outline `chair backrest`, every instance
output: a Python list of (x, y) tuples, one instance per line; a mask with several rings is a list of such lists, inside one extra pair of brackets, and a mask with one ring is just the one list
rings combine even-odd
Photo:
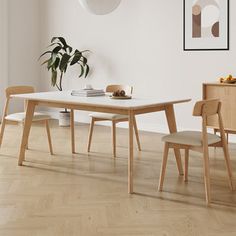
[(218, 114), (220, 111), (221, 103), (219, 99), (213, 99), (209, 100), (204, 100), (196, 102), (193, 112), (193, 116), (202, 116), (204, 115), (209, 116)]
[(119, 90), (123, 90), (125, 91), (127, 95), (131, 95), (133, 91), (133, 87), (132, 86), (124, 85), (108, 85), (106, 88), (106, 92), (108, 92), (112, 93)]
[(202, 118), (202, 136), (203, 146), (206, 148), (208, 146), (207, 137), (207, 118), (210, 116), (217, 115), (218, 117), (218, 122), (221, 140), (223, 142), (225, 142), (225, 134), (221, 112), (221, 103), (219, 99), (213, 99), (209, 100), (204, 100), (196, 102), (193, 112), (193, 116), (201, 116)]
[(34, 93), (34, 91), (35, 91), (33, 87), (29, 86), (14, 86), (6, 88), (5, 92), (6, 94), (6, 98), (8, 98), (12, 95), (17, 94)]
[[(5, 107), (4, 105), (3, 120), (5, 116), (7, 116), (9, 104), (11, 97), (9, 96), (17, 94), (33, 93), (35, 92), (34, 88), (31, 86), (11, 86), (13, 87), (9, 87), (5, 89), (6, 98)], [(26, 104), (25, 105), (26, 107)]]

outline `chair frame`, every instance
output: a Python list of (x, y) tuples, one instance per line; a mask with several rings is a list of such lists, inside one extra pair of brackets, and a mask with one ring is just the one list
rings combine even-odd
[[(4, 118), (8, 115), (9, 104), (10, 106), (11, 95), (20, 94), (30, 93), (34, 93), (35, 91), (33, 87), (31, 86), (14, 86), (6, 88), (5, 92), (6, 96), (6, 100), (2, 117), (1, 127), (0, 134), (0, 147), (1, 147), (3, 139), (6, 123), (15, 123), (19, 124), (19, 123), (23, 124), (23, 129), (24, 127), (24, 122), (14, 121), (10, 121)], [(40, 120), (37, 120), (33, 121), (34, 123), (39, 122), (45, 122), (46, 132), (47, 132), (48, 142), (49, 146), (50, 154), (53, 155), (53, 151), (51, 137), (49, 125), (49, 119), (44, 119)], [(25, 101), (24, 106), (24, 110), (26, 109), (27, 105), (27, 101)], [(27, 150), (28, 148), (28, 143), (27, 145)]]
[[(159, 182), (159, 188), (158, 186), (159, 191), (163, 191), (163, 186), (165, 173), (169, 149), (172, 148), (185, 149), (185, 159), (184, 176), (184, 180), (187, 181), (188, 179), (188, 171), (189, 155), (189, 151), (191, 150), (199, 152), (203, 154), (204, 166), (204, 179), (206, 198), (206, 203), (209, 205), (211, 201), (210, 184), (210, 180), (209, 157), (209, 147), (223, 147), (224, 156), (229, 180), (229, 185), (232, 192), (235, 188), (234, 187), (232, 170), (228, 148), (227, 142), (226, 140), (222, 117), (221, 112), (221, 102), (217, 99), (210, 100), (206, 100), (200, 101), (196, 103), (193, 112), (193, 116), (202, 116), (202, 146), (193, 146), (174, 143), (165, 142), (164, 152), (163, 157)], [(218, 115), (218, 119), (220, 135), (221, 141), (208, 145), (207, 126), (207, 118), (213, 115)]]
[[(88, 143), (87, 148), (87, 152), (90, 152), (93, 133), (95, 122), (102, 121), (111, 121), (112, 123), (111, 131), (112, 139), (112, 149), (113, 157), (116, 157), (116, 124), (122, 122), (127, 122), (128, 120), (128, 118), (116, 119), (105, 119), (92, 117), (89, 130)], [(133, 91), (133, 87), (126, 85), (108, 85), (106, 88), (106, 92), (112, 93), (118, 90), (124, 90), (126, 93), (131, 95)], [(140, 150), (141, 152), (141, 147), (139, 138), (137, 125), (135, 117), (134, 118), (134, 128), (137, 144), (139, 152)]]

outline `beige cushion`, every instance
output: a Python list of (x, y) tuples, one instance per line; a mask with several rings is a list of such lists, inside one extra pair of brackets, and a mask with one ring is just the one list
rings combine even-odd
[[(202, 133), (197, 131), (182, 131), (184, 132), (179, 132), (164, 136), (162, 139), (162, 141), (171, 143), (187, 145), (194, 146), (202, 146)], [(208, 134), (208, 145), (221, 141), (221, 139), (219, 136), (212, 134)]]
[(96, 112), (92, 113), (88, 116), (95, 118), (107, 120), (116, 120), (123, 119), (127, 118), (128, 120), (128, 116), (124, 115), (115, 114), (109, 113), (103, 113)]
[[(23, 113), (16, 113), (10, 114), (5, 117), (6, 120), (20, 122), (24, 122), (25, 118), (25, 112), (21, 112)], [(42, 113), (36, 112), (34, 114), (33, 121), (37, 121), (46, 120), (51, 118), (50, 116)]]

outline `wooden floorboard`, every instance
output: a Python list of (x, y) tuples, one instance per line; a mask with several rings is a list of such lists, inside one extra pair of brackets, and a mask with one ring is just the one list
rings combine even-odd
[[(142, 152), (135, 150), (134, 173), (134, 195), (127, 195), (127, 170), (128, 136), (126, 129), (117, 129), (117, 158), (113, 160), (110, 127), (95, 126), (90, 155), (86, 154), (88, 129), (87, 125), (76, 125), (76, 146), (77, 154), (71, 154), (70, 135), (70, 128), (60, 128), (55, 123), (51, 123), (51, 132), (55, 156), (50, 156), (45, 128), (39, 125), (32, 128), (29, 145), (30, 150), (26, 152), (26, 161), (23, 167), (18, 167), (17, 163), (22, 127), (11, 125), (7, 126), (2, 146), (0, 150), (0, 235), (7, 236), (36, 236), (59, 235), (106, 236), (152, 236), (157, 235), (174, 236), (183, 235), (216, 236), (221, 235), (232, 236), (236, 235), (236, 194), (231, 192), (228, 185), (226, 171), (221, 149), (212, 149), (210, 154), (212, 197), (213, 203), (210, 208), (206, 208), (203, 178), (202, 159), (199, 153), (190, 153), (189, 183), (183, 183), (183, 177), (178, 177), (178, 173), (173, 152), (170, 153), (164, 185), (163, 192), (159, 193), (157, 188), (163, 149), (161, 134), (141, 132), (140, 137)], [(230, 151), (234, 172), (236, 176), (236, 145), (230, 144)]]

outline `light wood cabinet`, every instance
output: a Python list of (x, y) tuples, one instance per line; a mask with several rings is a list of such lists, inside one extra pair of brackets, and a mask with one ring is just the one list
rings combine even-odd
[[(227, 133), (232, 133), (236, 134), (236, 84), (231, 84), (209, 83), (204, 83), (203, 86), (203, 99), (210, 99), (219, 98), (222, 103), (222, 114), (224, 126)], [(215, 132), (218, 128), (218, 125), (217, 118), (215, 117), (210, 117), (207, 121), (207, 125), (215, 129)]]

